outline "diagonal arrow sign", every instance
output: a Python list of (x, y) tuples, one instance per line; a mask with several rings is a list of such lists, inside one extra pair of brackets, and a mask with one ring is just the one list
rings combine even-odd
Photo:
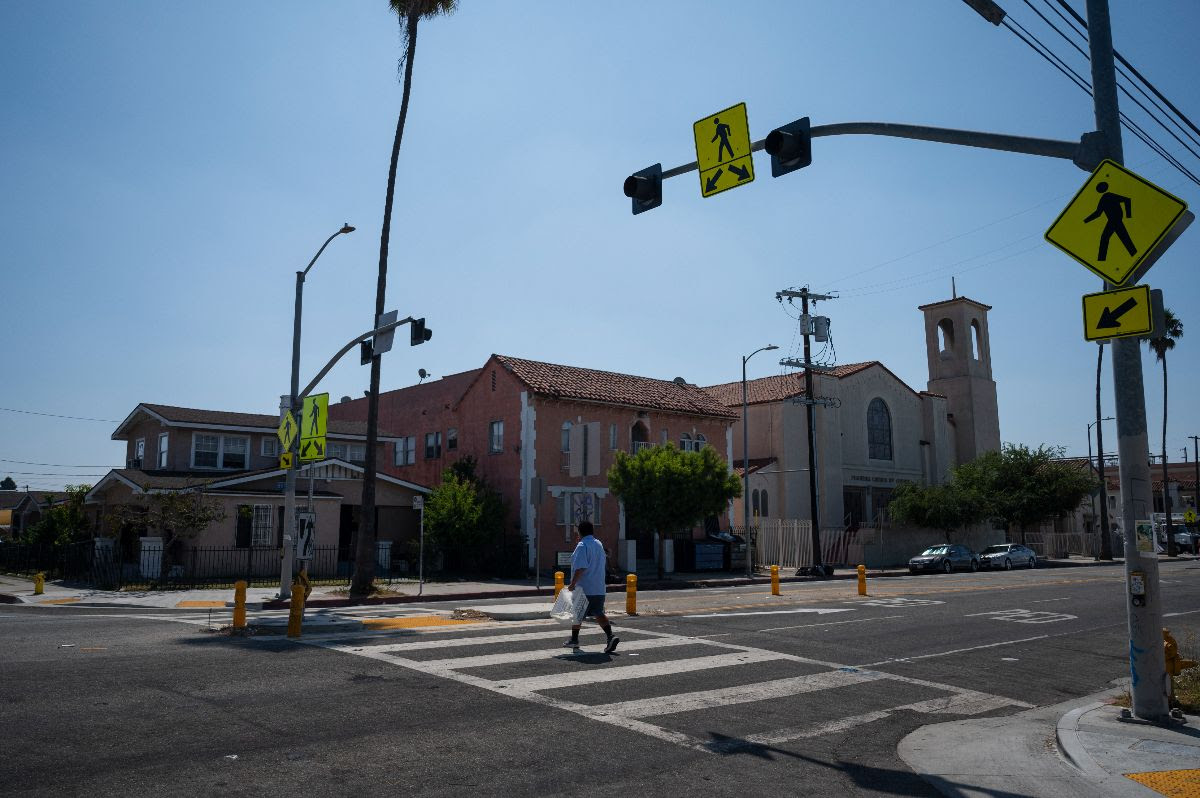
[(739, 181), (744, 181), (750, 177), (750, 170), (744, 167), (731, 166), (729, 166), (729, 171), (737, 176)]
[(1130, 297), (1118, 306), (1115, 310), (1105, 307), (1096, 325), (1100, 329), (1121, 327), (1120, 317), (1137, 306), (1137, 297)]
[(715, 189), (720, 177), (723, 173), (722, 169), (718, 168), (716, 172), (707, 180), (705, 192), (711, 192)]

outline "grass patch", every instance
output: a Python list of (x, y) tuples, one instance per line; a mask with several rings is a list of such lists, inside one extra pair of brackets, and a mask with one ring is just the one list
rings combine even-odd
[[(1172, 705), (1189, 714), (1200, 714), (1200, 666), (1184, 670), (1179, 676), (1173, 678), (1174, 698)], [(1184, 658), (1200, 662), (1200, 645), (1195, 631), (1189, 629), (1179, 641), (1180, 655)]]

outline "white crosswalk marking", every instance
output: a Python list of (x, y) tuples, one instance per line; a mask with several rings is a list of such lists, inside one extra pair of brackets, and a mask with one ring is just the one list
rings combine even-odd
[[(537, 620), (513, 631), (513, 623), (401, 631), (390, 633), (303, 638), (299, 642), (394, 665), (584, 717), (706, 753), (723, 752), (749, 746), (773, 746), (852, 729), (903, 712), (967, 716), (1009, 707), (1030, 707), (1028, 703), (944, 684), (725, 642), (640, 629), (621, 630), (627, 637), (611, 660), (597, 649), (603, 639), (595, 628), (585, 629), (580, 637), (584, 650), (572, 652), (545, 641), (561, 639), (564, 629)], [(895, 705), (832, 720), (713, 740), (669, 727), (688, 713), (763, 702), (776, 702), (828, 690), (888, 681), (939, 693), (936, 697)], [(762, 664), (775, 663), (775, 672), (802, 669), (804, 673), (754, 682), (591, 705), (571, 700), (553, 691), (603, 684), (667, 679), (679, 675)], [(667, 655), (667, 660), (618, 662), (621, 656)], [(479, 675), (483, 668), (500, 668), (508, 678)], [(420, 660), (418, 652), (429, 652), (434, 658)], [(537, 668), (531, 675), (521, 675), (521, 669)]]

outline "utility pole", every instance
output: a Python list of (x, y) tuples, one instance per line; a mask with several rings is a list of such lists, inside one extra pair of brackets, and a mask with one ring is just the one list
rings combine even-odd
[[(1105, 471), (1102, 429), (1101, 405), (1100, 400), (1101, 377), (1104, 349), (1103, 343), (1098, 344), (1096, 390), (1096, 402), (1097, 454), (1098, 458), (1097, 469), (1100, 482), (1100, 496), (1101, 502), (1100, 511), (1101, 535), (1099, 559), (1103, 561), (1109, 561), (1113, 560), (1110, 523), (1108, 514), (1107, 483)], [(1089, 437), (1089, 458), (1090, 456), (1090, 435)]]
[(1194, 500), (1195, 509), (1200, 510), (1200, 436), (1193, 435), (1189, 437), (1194, 443), (1193, 458), (1195, 471), (1194, 480)]
[[(1162, 611), (1158, 561), (1152, 534), (1148, 552), (1138, 551), (1137, 521), (1149, 519), (1151, 506), (1150, 469), (1145, 457), (1148, 441), (1141, 355), (1138, 338), (1114, 338), (1111, 344), (1117, 425), (1124, 544), (1132, 708), (1133, 715), (1143, 720), (1166, 722), (1170, 718), (1166, 684), (1165, 657), (1161, 634)], [(1087, 0), (1087, 21), (1096, 126), (1102, 156), (1124, 164), (1108, 0)]]
[(812, 575), (825, 575), (820, 542), (817, 465), (815, 448), (816, 439), (814, 406), (817, 402), (814, 392), (813, 373), (814, 366), (811, 359), (811, 338), (813, 334), (812, 323), (809, 313), (809, 304), (837, 298), (829, 295), (811, 293), (807, 286), (797, 290), (783, 290), (776, 294), (777, 300), (801, 298), (802, 309), (803, 361), (798, 361), (793, 358), (785, 358), (780, 361), (780, 365), (791, 367), (800, 367), (804, 368), (806, 417), (808, 436), (809, 495), (812, 549)]

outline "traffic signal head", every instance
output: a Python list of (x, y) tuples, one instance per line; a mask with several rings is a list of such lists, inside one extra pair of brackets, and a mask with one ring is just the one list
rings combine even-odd
[(360, 365), (366, 365), (370, 363), (373, 357), (373, 341), (370, 339), (360, 342)]
[(425, 327), (426, 321), (423, 317), (413, 321), (410, 326), (410, 346), (414, 346), (422, 344), (431, 339), (433, 332)]
[(631, 198), (632, 204), (632, 213), (635, 215), (660, 206), (662, 202), (662, 173), (661, 162), (636, 172), (624, 181), (623, 189), (625, 196)]
[(771, 170), (774, 178), (810, 165), (812, 160), (811, 152), (810, 119), (805, 117), (771, 131), (766, 137), (764, 149), (771, 155)]

